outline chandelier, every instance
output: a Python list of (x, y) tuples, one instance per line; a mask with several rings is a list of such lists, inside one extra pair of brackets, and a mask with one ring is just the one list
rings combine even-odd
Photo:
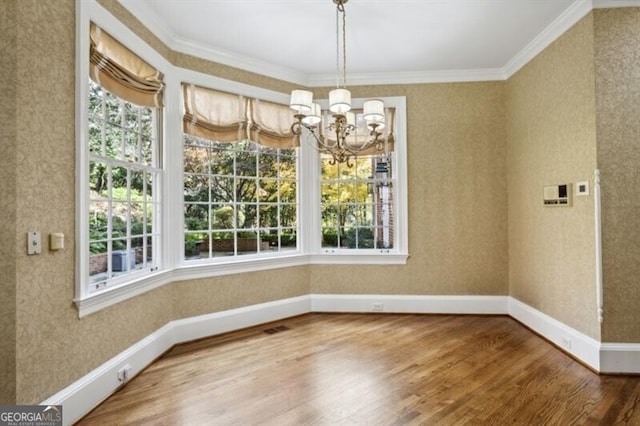
[[(349, 0), (332, 0), (336, 7), (336, 88), (329, 92), (329, 110), (332, 114), (328, 124), (324, 127), (327, 131), (327, 135), (323, 134), (323, 119), (320, 105), (313, 102), (313, 92), (305, 90), (293, 90), (291, 94), (290, 106), (295, 112), (294, 117), (296, 121), (291, 125), (291, 131), (297, 136), (302, 135), (303, 129), (307, 129), (314, 142), (313, 146), (321, 153), (332, 156), (329, 164), (346, 163), (349, 167), (353, 166), (352, 158), (358, 154), (373, 147), (378, 151), (382, 151), (383, 145), (380, 132), (385, 126), (384, 102), (378, 98), (365, 101), (363, 105), (363, 118), (366, 123), (368, 134), (365, 138), (351, 136), (357, 129), (356, 116), (351, 110), (351, 93), (346, 87), (346, 15), (344, 6)], [(342, 86), (340, 82), (340, 33), (342, 37)], [(340, 15), (342, 25), (340, 29)]]

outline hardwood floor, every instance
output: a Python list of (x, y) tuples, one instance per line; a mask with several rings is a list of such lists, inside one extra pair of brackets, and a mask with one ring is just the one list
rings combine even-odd
[(318, 314), (314, 313), (244, 330), (176, 346), (80, 421), (79, 425), (367, 425), (608, 425), (617, 424), (640, 425), (640, 377), (597, 375), (507, 316), (466, 316), (367, 314)]

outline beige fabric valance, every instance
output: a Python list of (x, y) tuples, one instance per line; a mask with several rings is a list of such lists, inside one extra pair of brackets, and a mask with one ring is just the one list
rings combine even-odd
[(163, 107), (164, 75), (143, 60), (96, 25), (91, 22), (90, 33), (90, 76), (92, 80), (110, 92), (121, 98), (138, 105), (153, 107)]
[(247, 118), (248, 100), (242, 96), (205, 88), (193, 85), (183, 84), (184, 113), (183, 120), (183, 131), (194, 136), (200, 137), (215, 141), (226, 142), (233, 142), (247, 138)]
[(298, 138), (292, 134), (290, 128), (294, 118), (288, 106), (244, 97), (240, 95), (233, 94), (183, 83), (184, 114), (183, 119), (183, 132), (215, 141), (230, 142), (247, 139), (264, 146), (279, 148), (292, 148), (298, 146)]
[(291, 132), (291, 126), (294, 120), (292, 110), (287, 106), (260, 100), (252, 99), (250, 102), (250, 128), (249, 139), (259, 144), (275, 148), (294, 148), (299, 146), (299, 138)]

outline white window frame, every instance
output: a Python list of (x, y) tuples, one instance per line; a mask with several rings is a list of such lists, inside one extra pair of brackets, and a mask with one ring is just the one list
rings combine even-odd
[[(151, 218), (152, 232), (147, 234), (146, 229), (142, 236), (146, 240), (150, 237), (153, 242), (150, 248), (145, 241), (143, 245), (143, 255), (148, 254), (149, 249), (152, 254), (152, 263), (143, 269), (132, 269), (121, 275), (112, 277), (104, 281), (93, 281), (90, 275), (89, 280), (89, 291), (92, 293), (104, 288), (116, 286), (144, 277), (157, 270), (161, 252), (160, 247), (160, 226), (162, 173), (162, 169), (158, 167), (161, 163), (162, 132), (160, 126), (163, 117), (157, 116), (163, 112), (159, 108), (149, 107), (153, 111), (152, 138), (153, 142), (152, 165), (146, 165), (127, 161), (120, 158), (111, 158), (103, 155), (89, 154), (89, 163), (103, 163), (107, 164), (110, 172), (116, 167), (122, 167), (129, 170), (128, 175), (133, 171), (137, 171), (154, 175), (152, 182), (153, 200), (143, 202), (145, 210), (151, 208), (153, 213)], [(89, 205), (93, 201), (108, 201), (111, 205), (114, 201), (111, 192), (113, 188), (111, 172), (107, 176), (108, 197), (92, 200), (89, 196)], [(128, 178), (127, 193), (127, 204), (131, 204), (130, 182)], [(115, 252), (108, 246), (114, 239), (110, 237), (105, 255), (110, 256)], [(127, 254), (133, 249), (128, 245), (133, 236), (127, 236)], [(103, 121), (103, 125), (107, 125), (107, 117), (98, 117)], [(112, 94), (121, 103), (130, 103)], [(107, 217), (111, 229), (112, 214)], [(109, 92), (98, 84), (93, 83), (103, 91)], [(102, 100), (103, 114), (105, 111), (104, 96)], [(127, 230), (131, 230), (130, 219), (127, 223)], [(129, 264), (128, 254), (124, 263)], [(112, 272), (111, 268), (107, 267), (107, 272)], [(146, 223), (146, 213), (143, 221)], [(121, 131), (125, 131), (121, 124)], [(107, 265), (113, 263), (108, 260)], [(142, 264), (147, 264), (145, 259)]]
[[(394, 213), (394, 247), (390, 249), (355, 249), (323, 248), (321, 244), (321, 217), (320, 168), (319, 153), (313, 149), (302, 150), (308, 152), (305, 161), (305, 170), (308, 170), (311, 178), (304, 181), (304, 193), (308, 197), (307, 201), (311, 207), (313, 214), (309, 215), (310, 222), (305, 228), (307, 237), (309, 241), (310, 263), (315, 264), (405, 264), (408, 257), (408, 216), (407, 201), (406, 102), (406, 97), (380, 97), (384, 102), (386, 107), (395, 109), (394, 137), (395, 141), (392, 163), (394, 189), (393, 205)], [(362, 98), (352, 99), (352, 108), (361, 110), (366, 99)], [(323, 109), (328, 109), (328, 102), (324, 100), (319, 102)]]
[[(394, 128), (395, 150), (393, 169), (395, 173), (394, 202), (395, 247), (387, 252), (370, 252), (366, 250), (354, 250), (326, 252), (321, 247), (320, 189), (319, 182), (320, 165), (318, 152), (303, 143), (298, 153), (298, 249), (257, 258), (249, 255), (235, 257), (224, 262), (185, 262), (184, 257), (183, 173), (182, 104), (181, 82), (189, 83), (272, 102), (288, 104), (290, 95), (224, 79), (174, 66), (125, 26), (94, 0), (76, 1), (76, 201), (76, 288), (74, 301), (81, 317), (174, 281), (202, 278), (312, 264), (405, 264), (408, 257), (407, 164), (406, 103), (405, 97), (384, 97), (385, 106), (395, 108), (396, 123)], [(162, 254), (157, 261), (158, 270), (143, 277), (99, 291), (89, 291), (88, 270), (89, 236), (88, 217), (89, 156), (88, 145), (89, 25), (91, 21), (109, 33), (147, 62), (165, 74), (164, 109), (162, 136), (163, 164), (158, 166), (162, 171), (160, 227)], [(364, 99), (353, 99), (353, 108), (361, 108)]]
[[(89, 276), (89, 167), (90, 157), (88, 139), (88, 106), (90, 31), (90, 21), (94, 23), (109, 33), (117, 35), (118, 41), (134, 52), (145, 61), (163, 71), (172, 67), (167, 61), (103, 8), (93, 1), (83, 1), (76, 3), (76, 95), (76, 240), (75, 248), (76, 256), (76, 284), (74, 300), (81, 316), (134, 296), (166, 282), (166, 261), (163, 248), (167, 246), (167, 230), (163, 216), (163, 208), (166, 204), (162, 177), (164, 165), (158, 163), (157, 168), (161, 170), (158, 182), (158, 195), (160, 202), (158, 217), (154, 219), (154, 225), (159, 225), (159, 248), (154, 248), (155, 253), (159, 252), (163, 254), (154, 260), (157, 267), (154, 271), (136, 271), (125, 276), (103, 289), (94, 290)], [(162, 145), (165, 131), (159, 129), (162, 134), (157, 138)], [(168, 115), (169, 109), (164, 110)]]

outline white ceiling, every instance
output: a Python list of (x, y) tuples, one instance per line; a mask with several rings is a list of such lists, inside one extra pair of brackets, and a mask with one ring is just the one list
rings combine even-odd
[[(432, 81), (463, 81), (485, 79), (504, 79), (593, 8), (591, 0), (351, 0), (345, 5), (347, 20), (347, 60), (348, 84)], [(330, 0), (119, 0), (172, 49), (296, 83), (317, 86), (335, 82), (336, 58), (335, 4)]]

